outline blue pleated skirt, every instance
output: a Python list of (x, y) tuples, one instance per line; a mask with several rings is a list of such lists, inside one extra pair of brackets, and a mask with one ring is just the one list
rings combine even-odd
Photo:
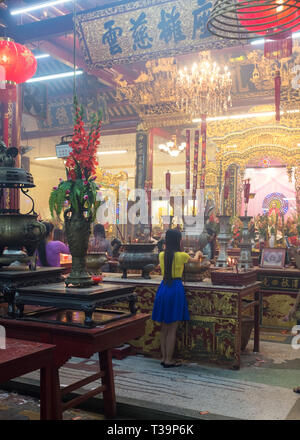
[(163, 322), (168, 324), (173, 322), (180, 321), (187, 321), (190, 319), (189, 315), (188, 306), (183, 285), (181, 280), (176, 279), (170, 283), (166, 283), (162, 281), (157, 291), (155, 299), (154, 304), (152, 315), (152, 320), (158, 322)]

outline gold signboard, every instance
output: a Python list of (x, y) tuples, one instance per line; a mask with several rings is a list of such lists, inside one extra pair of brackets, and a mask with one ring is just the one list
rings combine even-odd
[(78, 14), (77, 23), (77, 32), (85, 59), (88, 65), (94, 68), (108, 67), (114, 64), (127, 63), (198, 51), (218, 47), (230, 46), (231, 41), (213, 38), (207, 30), (206, 24), (212, 8), (212, 1), (208, 0), (141, 0), (139, 1), (121, 2), (110, 7), (100, 8), (91, 12)]

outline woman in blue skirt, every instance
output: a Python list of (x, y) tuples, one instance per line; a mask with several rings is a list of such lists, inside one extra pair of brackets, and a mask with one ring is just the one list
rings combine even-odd
[(181, 241), (182, 237), (180, 231), (176, 229), (167, 230), (166, 236), (165, 251), (159, 254), (159, 259), (163, 280), (159, 287), (155, 298), (152, 316), (153, 321), (161, 323), (161, 348), (162, 356), (161, 365), (165, 368), (177, 367), (181, 365), (173, 360), (173, 356), (175, 345), (177, 327), (179, 321), (189, 321), (189, 316), (188, 307), (182, 282), (182, 276), (184, 268), (184, 264), (190, 261), (197, 262), (203, 254), (197, 251), (195, 258), (191, 258), (187, 253), (181, 252)]

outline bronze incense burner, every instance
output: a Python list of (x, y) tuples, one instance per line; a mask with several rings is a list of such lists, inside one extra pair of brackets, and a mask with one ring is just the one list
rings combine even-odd
[(150, 279), (150, 272), (153, 271), (159, 262), (158, 253), (154, 251), (156, 244), (150, 243), (134, 243), (122, 245), (123, 251), (119, 257), (119, 265), (123, 272), (122, 278), (127, 278), (127, 270), (142, 270), (142, 277), (146, 279)]
[[(9, 265), (13, 262), (18, 261), (21, 263), (29, 263), (31, 269), (35, 269), (36, 263), (34, 255), (40, 240), (44, 238), (46, 232), (46, 228), (42, 223), (37, 221), (37, 214), (34, 210), (34, 201), (28, 194), (29, 188), (35, 187), (32, 175), (21, 168), (15, 168), (15, 159), (18, 153), (17, 147), (7, 148), (3, 142), (0, 142), (0, 267)], [(32, 209), (27, 214), (21, 214), (19, 208), (10, 206), (10, 196), (16, 196), (16, 190), (19, 190), (32, 201)]]

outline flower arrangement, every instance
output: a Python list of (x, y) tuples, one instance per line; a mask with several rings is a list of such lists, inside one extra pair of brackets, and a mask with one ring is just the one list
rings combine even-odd
[(74, 131), (70, 146), (72, 150), (66, 162), (67, 180), (60, 179), (59, 185), (52, 190), (49, 201), (50, 212), (53, 218), (55, 213), (59, 219), (64, 206), (73, 212), (85, 212), (88, 217), (94, 222), (97, 210), (101, 203), (96, 200), (98, 186), (95, 182), (96, 177), (95, 172), (98, 164), (96, 158), (97, 148), (99, 144), (102, 117), (101, 110), (98, 114), (94, 114), (91, 119), (91, 124), (89, 133), (86, 132), (83, 119), (84, 115), (83, 107), (78, 104), (77, 96), (74, 97), (75, 118)]
[(240, 242), (241, 242), (242, 234), (243, 223), (242, 222), (238, 216), (232, 216), (230, 220), (232, 235), (232, 246), (234, 247), (238, 247)]
[(298, 213), (294, 213), (293, 216), (293, 220), (295, 225), (296, 231), (295, 231), (297, 234), (299, 238), (300, 236), (300, 215)]
[(260, 237), (264, 240), (268, 240), (269, 236), (269, 219), (268, 214), (260, 214), (254, 218), (254, 222), (256, 230), (257, 230)]

